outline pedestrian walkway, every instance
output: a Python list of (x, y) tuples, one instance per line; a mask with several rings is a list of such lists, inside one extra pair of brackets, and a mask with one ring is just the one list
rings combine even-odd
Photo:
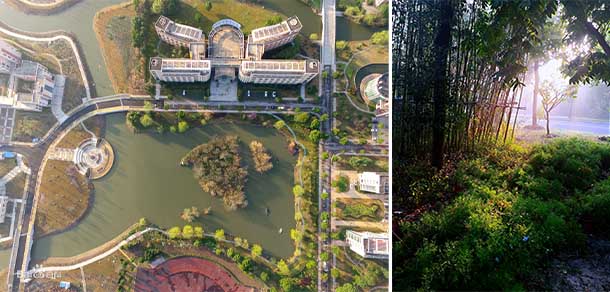
[(338, 226), (356, 227), (368, 230), (372, 229), (387, 230), (388, 226), (387, 222), (379, 222), (357, 221), (335, 220), (332, 220), (332, 228), (334, 229)]
[(75, 149), (59, 148), (51, 148), (49, 151), (49, 155), (48, 159), (51, 160), (56, 160), (74, 162), (75, 160)]
[(65, 76), (61, 75), (55, 75), (55, 82), (52, 100), (51, 105), (52, 112), (55, 117), (59, 123), (63, 123), (68, 117), (62, 110), (62, 102), (64, 94), (65, 82)]

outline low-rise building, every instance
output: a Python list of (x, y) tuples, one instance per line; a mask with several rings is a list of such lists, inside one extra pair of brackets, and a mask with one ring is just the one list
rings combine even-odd
[(367, 172), (363, 172), (358, 175), (359, 183), (359, 190), (361, 191), (373, 193), (378, 194), (389, 194), (389, 177), (386, 173)]
[(10, 45), (6, 42), (0, 39), (0, 73), (10, 74), (21, 62), (22, 59), (21, 54), (17, 49)]
[(350, 249), (364, 258), (383, 259), (389, 258), (389, 251), (390, 247), (389, 238), (387, 233), (358, 232), (357, 231), (347, 230), (346, 233), (346, 240), (349, 245)]
[(211, 75), (211, 64), (210, 60), (177, 59), (169, 59), (156, 57), (151, 59), (150, 66), (150, 72), (155, 79), (166, 82), (205, 82), (209, 80)]
[(304, 60), (262, 60), (258, 61), (242, 61), (239, 72), (239, 78), (242, 82), (249, 83), (276, 84), (296, 84), (307, 83), (317, 75), (319, 71), (318, 64), (316, 61)]
[(378, 74), (372, 79), (367, 82), (364, 88), (364, 91), (362, 95), (365, 101), (377, 104), (377, 103), (386, 101), (388, 100), (389, 86), (388, 78), (389, 76), (387, 72), (383, 74)]
[(248, 39), (248, 43), (260, 43), (264, 44), (264, 49), (267, 51), (274, 49), (292, 42), (294, 39), (302, 29), (302, 25), (298, 17), (294, 16), (282, 21), (281, 23), (252, 30), (252, 31)]
[(171, 45), (178, 46), (189, 47), (189, 44), (194, 42), (197, 43), (205, 42), (205, 37), (202, 30), (190, 26), (179, 24), (164, 16), (160, 16), (158, 20), (155, 23), (155, 29), (161, 40)]

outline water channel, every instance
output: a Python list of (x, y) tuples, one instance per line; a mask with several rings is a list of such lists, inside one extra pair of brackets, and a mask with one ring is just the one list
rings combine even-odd
[[(204, 226), (209, 230), (222, 226), (226, 230), (260, 244), (277, 256), (289, 256), (293, 249), (287, 232), (293, 224), (294, 205), (291, 195), (293, 158), (287, 152), (283, 139), (271, 130), (249, 125), (212, 125), (203, 130), (195, 130), (186, 135), (170, 137), (151, 134), (133, 136), (124, 126), (124, 115), (112, 115), (107, 122), (107, 138), (117, 151), (117, 160), (111, 174), (96, 183), (95, 204), (81, 223), (69, 231), (44, 238), (35, 243), (33, 258), (39, 259), (51, 256), (69, 256), (83, 252), (100, 244), (115, 236), (141, 217), (148, 217), (152, 222), (165, 226), (180, 224), (179, 215), (181, 209), (193, 205), (203, 208), (213, 205), (213, 215), (204, 218)], [(233, 212), (224, 211), (219, 200), (212, 200), (202, 192), (188, 169), (177, 167), (177, 160), (192, 147), (207, 140), (212, 134), (231, 134), (240, 136), (246, 142), (256, 137), (264, 142), (276, 158), (281, 158), (269, 175), (262, 177), (250, 175), (247, 188), (250, 204), (246, 209)], [(124, 2), (124, 0), (85, 0), (64, 11), (49, 16), (29, 15), (16, 10), (0, 0), (0, 21), (22, 30), (38, 32), (61, 30), (72, 32), (81, 44), (85, 58), (90, 70), (99, 96), (114, 94), (93, 29), (92, 19), (98, 11), (108, 6)], [(262, 5), (287, 16), (297, 15), (304, 25), (303, 33), (307, 35), (321, 32), (321, 18), (299, 0), (263, 0)], [(359, 25), (340, 17), (337, 20), (337, 40), (365, 40), (378, 30)], [(0, 251), (0, 267), (7, 266), (9, 249)], [(268, 217), (263, 214), (265, 206), (272, 210)], [(278, 234), (278, 228), (284, 228), (284, 234)]]

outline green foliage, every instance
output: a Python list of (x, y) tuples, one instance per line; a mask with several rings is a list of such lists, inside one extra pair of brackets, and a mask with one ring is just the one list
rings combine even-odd
[(441, 174), (442, 178), (421, 179), (438, 181), (431, 184), (422, 184), (420, 189), (429, 188), (441, 194), (458, 191), (454, 200), (438, 211), (426, 212), (418, 221), (401, 223), (398, 233), (402, 235), (400, 241), (396, 241), (393, 249), (395, 260), (413, 263), (395, 268), (395, 289), (452, 290), (500, 290), (521, 289), (539, 281), (538, 275), (550, 258), (563, 251), (573, 252), (582, 248), (585, 241), (584, 232), (607, 233), (610, 221), (607, 210), (610, 206), (610, 183), (607, 177), (610, 166), (610, 145), (574, 138), (570, 139), (557, 139), (547, 144), (535, 146), (528, 152), (512, 147), (490, 147), (469, 158), (461, 160), (452, 174)]
[(262, 252), (263, 250), (261, 246), (257, 244), (254, 244), (252, 247), (251, 254), (253, 258), (256, 258), (262, 255)]
[(309, 135), (309, 140), (316, 144), (319, 142), (322, 137), (322, 135), (320, 131), (318, 130), (312, 130)]
[(389, 41), (389, 34), (387, 30), (382, 30), (384, 31), (377, 32), (372, 35), (370, 39), (370, 40), (373, 44), (378, 45), (387, 46)]
[(194, 232), (193, 227), (190, 225), (185, 225), (183, 228), (182, 233), (182, 237), (185, 239), (189, 239), (193, 238)]
[(357, 292), (358, 290), (357, 288), (353, 286), (354, 285), (350, 283), (346, 283), (341, 286), (337, 287), (338, 288), (334, 291), (337, 292)]
[(214, 238), (218, 241), (222, 241), (226, 239), (225, 237), (225, 233), (223, 229), (217, 229), (215, 232)]
[(288, 275), (290, 274), (290, 270), (288, 266), (284, 260), (282, 258), (277, 264), (278, 270), (281, 275)]
[(336, 50), (341, 51), (348, 49), (349, 49), (348, 44), (346, 41), (336, 41), (336, 42), (335, 46)]
[(247, 174), (246, 168), (241, 166), (240, 162), (241, 160), (239, 153), (239, 142), (237, 136), (228, 136), (224, 137), (215, 137), (205, 144), (199, 145), (189, 152), (181, 161), (183, 165), (191, 166), (195, 177), (204, 191), (223, 199), (224, 205), (231, 210), (247, 206), (247, 201), (244, 190)]
[(178, 0), (154, 0), (151, 7), (151, 11), (156, 14), (172, 14), (174, 13), (178, 3)]
[(307, 123), (309, 120), (309, 113), (307, 112), (303, 112), (296, 114), (294, 117), (294, 121), (298, 123), (303, 124)]
[(269, 26), (281, 23), (283, 20), (281, 16), (279, 15), (274, 15), (267, 20), (265, 24), (267, 26)]
[(285, 123), (283, 120), (277, 120), (279, 121), (275, 122), (274, 127), (278, 130), (282, 129), (286, 124)]
[(349, 179), (348, 177), (344, 175), (339, 175), (332, 183), (332, 187), (333, 187), (339, 192), (347, 192), (349, 189)]
[(295, 185), (293, 188), (293, 193), (295, 197), (301, 197), (303, 196), (305, 191), (301, 185)]
[(180, 227), (174, 226), (176, 227), (173, 227), (168, 230), (169, 238), (171, 239), (175, 239), (180, 237), (181, 235), (181, 231)]
[(353, 156), (348, 160), (348, 164), (353, 168), (359, 171), (360, 171), (369, 167), (374, 164), (373, 160), (367, 157), (361, 156)]

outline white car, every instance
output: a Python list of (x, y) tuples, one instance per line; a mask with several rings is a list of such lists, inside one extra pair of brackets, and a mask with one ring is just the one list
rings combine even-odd
[(250, 90), (248, 90), (247, 93), (247, 97), (250, 97), (251, 95)]
[(276, 93), (274, 90), (272, 93), (272, 97), (275, 98), (276, 97)]
[(268, 93), (266, 90), (264, 93), (264, 97), (268, 97)]

